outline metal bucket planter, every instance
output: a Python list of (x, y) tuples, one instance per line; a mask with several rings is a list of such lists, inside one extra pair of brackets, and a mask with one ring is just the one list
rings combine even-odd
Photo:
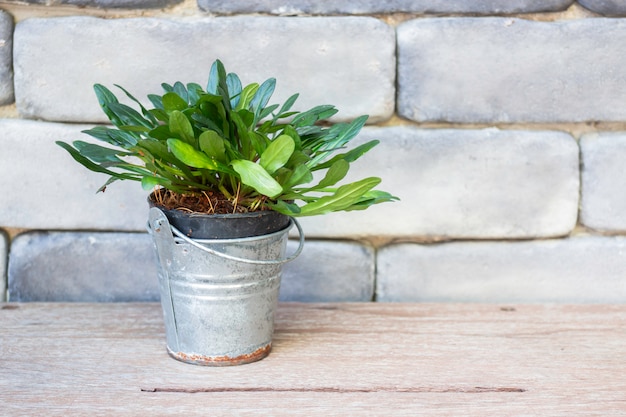
[[(224, 239), (202, 239), (190, 238), (170, 224), (162, 210), (153, 206), (150, 210), (148, 229), (153, 238), (159, 262), (158, 273), (166, 333), (168, 353), (173, 357), (186, 363), (217, 366), (242, 364), (257, 361), (270, 354), (274, 324), (274, 315), (278, 299), (282, 265), (296, 258), (301, 252), (304, 241), (302, 230), (295, 219), (290, 219), (290, 224), (282, 230), (259, 236)], [(292, 256), (285, 257), (288, 232), (292, 225), (296, 225), (300, 235), (300, 246)]]

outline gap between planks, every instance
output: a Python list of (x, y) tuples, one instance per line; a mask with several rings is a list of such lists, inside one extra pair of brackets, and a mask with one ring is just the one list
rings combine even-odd
[(188, 393), (192, 394), (199, 393), (247, 392), (296, 392), (303, 393), (307, 392), (318, 393), (376, 393), (380, 392), (385, 393), (465, 393), (469, 394), (484, 393), (496, 393), (500, 392), (513, 393), (523, 393), (528, 391), (526, 389), (517, 387), (456, 387), (440, 388), (428, 387), (370, 388), (343, 388), (331, 387), (309, 388), (284, 388), (262, 387), (238, 388), (226, 387), (196, 388), (158, 387), (151, 388), (141, 388), (141, 392), (160, 393)]

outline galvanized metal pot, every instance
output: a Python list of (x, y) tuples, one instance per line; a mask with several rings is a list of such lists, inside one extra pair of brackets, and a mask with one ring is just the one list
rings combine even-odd
[[(259, 236), (227, 239), (191, 239), (171, 225), (162, 210), (153, 206), (150, 210), (148, 229), (153, 238), (159, 262), (158, 271), (167, 342), (167, 350), (172, 357), (187, 363), (217, 366), (243, 364), (259, 360), (269, 355), (274, 327), (274, 315), (278, 299), (282, 265), (296, 258), (301, 252), (304, 241), (302, 230), (295, 219), (291, 219), (289, 226), (279, 231)], [(285, 257), (288, 232), (292, 225), (296, 225), (300, 234), (300, 245), (293, 255)]]

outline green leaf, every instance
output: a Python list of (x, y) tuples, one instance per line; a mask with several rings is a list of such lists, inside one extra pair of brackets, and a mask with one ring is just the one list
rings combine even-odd
[(152, 128), (153, 124), (134, 109), (124, 104), (120, 103), (110, 103), (106, 106), (117, 116), (118, 121), (117, 126), (129, 125), (132, 126), (143, 126), (148, 128)]
[(273, 210), (285, 215), (292, 216), (296, 216), (300, 214), (300, 207), (293, 203), (288, 203), (282, 200), (279, 200), (275, 203), (268, 202), (268, 206)]
[(256, 82), (252, 84), (248, 85), (241, 91), (237, 105), (235, 106), (235, 110), (238, 111), (244, 109), (248, 110), (251, 100), (253, 99), (259, 88), (259, 86)]
[(59, 141), (54, 142), (64, 149), (69, 152), (72, 157), (76, 161), (88, 169), (95, 172), (107, 174), (118, 179), (123, 180), (138, 180), (137, 177), (132, 175), (119, 173), (109, 170), (91, 161), (87, 158), (83, 156), (75, 149), (70, 145), (66, 143)]
[(295, 103), (300, 94), (296, 93), (287, 99), (279, 111), (274, 119), (275, 120), (277, 120), (281, 118), (288, 117), (289, 113), (287, 113), (292, 107)]
[(204, 92), (199, 84), (195, 83), (188, 83), (187, 86), (188, 95), (188, 99), (189, 103), (194, 104), (196, 104), (200, 97)]
[(276, 105), (271, 105), (263, 109), (260, 113), (258, 117), (259, 120), (263, 119), (268, 116), (277, 108), (278, 108), (278, 105), (274, 104)]
[(209, 130), (210, 131), (204, 131), (199, 137), (199, 145), (201, 150), (210, 157), (222, 162), (227, 162), (227, 158), (225, 152), (225, 146), (224, 141), (220, 135), (217, 132)]
[(300, 165), (305, 165), (310, 159), (306, 154), (299, 150), (296, 150), (292, 155), (286, 166), (293, 169), (294, 168)]
[(342, 148), (357, 135), (367, 120), (368, 116), (361, 116), (354, 120), (350, 124), (342, 123), (337, 124), (325, 131), (323, 135), (307, 142), (307, 146), (316, 151), (312, 157), (311, 165), (318, 163), (328, 158), (331, 153)]
[(255, 131), (251, 131), (249, 134), (249, 139), (254, 150), (256, 154), (261, 155), (269, 145), (270, 141), (267, 137)]
[(81, 132), (107, 143), (127, 149), (133, 147), (137, 142), (137, 137), (131, 133), (129, 133), (101, 126), (97, 126), (88, 130), (84, 130)]
[(306, 216), (323, 214), (346, 209), (359, 201), (362, 196), (381, 182), (380, 178), (370, 177), (356, 182), (344, 185), (338, 188), (334, 194), (322, 197), (317, 200), (302, 206), (300, 216)]
[(247, 131), (252, 129), (254, 126), (254, 114), (253, 114), (249, 111), (245, 109), (240, 109), (242, 110), (239, 110), (235, 113), (231, 113), (231, 115), (237, 115), (243, 123), (242, 127)]
[(337, 113), (339, 111), (332, 105), (321, 105), (313, 108), (304, 112), (300, 113), (292, 119), (292, 124), (297, 127), (311, 126), (317, 121), (326, 119)]
[(313, 180), (313, 176), (311, 172), (307, 166), (303, 164), (296, 166), (289, 177), (288, 176), (284, 183), (282, 187), (286, 190), (298, 185), (310, 182)]
[[(236, 145), (236, 146), (246, 158), (251, 159), (250, 154), (251, 144), (248, 131), (248, 127), (238, 112), (231, 112), (231, 116), (233, 125), (234, 125), (233, 134), (230, 138), (231, 142)], [(237, 143), (238, 138), (238, 145)]]
[(104, 147), (95, 144), (82, 141), (75, 141), (73, 144), (75, 148), (79, 151), (81, 155), (97, 163), (112, 162), (124, 162), (117, 156), (119, 155), (126, 156), (130, 154), (118, 150)]
[(175, 83), (173, 87), (173, 91), (181, 98), (182, 98), (186, 105), (188, 102), (188, 94), (187, 90), (184, 85), (184, 84), (179, 81), (175, 82)]
[(137, 148), (141, 150), (141, 154), (146, 155), (142, 159), (148, 163), (155, 159), (159, 161), (176, 165), (181, 163), (181, 161), (175, 158), (175, 156), (170, 153), (165, 141), (155, 140), (156, 139), (149, 138), (141, 141), (137, 143)]
[(261, 84), (256, 93), (250, 104), (253, 112), (255, 113), (255, 119), (257, 123), (260, 119), (260, 115), (262, 111), (268, 103), (271, 97), (274, 92), (276, 84), (276, 80), (274, 78), (270, 78)]
[(226, 75), (224, 67), (220, 60), (216, 60), (212, 65), (210, 72), (206, 90), (209, 93), (213, 95), (218, 95), (219, 93), (218, 89), (220, 82), (220, 78), (225, 77)]
[(142, 188), (147, 191), (151, 190), (155, 187), (162, 184), (162, 179), (161, 179), (147, 175), (142, 177), (141, 184)]
[(126, 150), (135, 145), (140, 138), (138, 135), (132, 132), (122, 131), (123, 130), (109, 129), (108, 134), (112, 139), (114, 141), (120, 144), (119, 146), (123, 146)]
[(162, 98), (162, 104), (165, 111), (169, 113), (176, 110), (181, 111), (189, 107), (188, 106), (187, 102), (177, 94), (173, 92), (167, 92)]
[(231, 110), (230, 101), (230, 94), (228, 89), (227, 76), (226, 71), (221, 61), (216, 60), (213, 65), (211, 70), (210, 83), (212, 78), (215, 80), (216, 84), (215, 92), (207, 88), (208, 93), (213, 93), (222, 97), (222, 103), (225, 109)]
[(196, 168), (213, 170), (217, 170), (218, 167), (215, 161), (204, 153), (195, 149), (195, 148), (187, 143), (177, 139), (168, 139), (167, 143), (173, 155), (186, 165)]
[(173, 133), (172, 133), (167, 125), (160, 125), (154, 129), (149, 132), (148, 135), (152, 138), (158, 139), (164, 141), (168, 139), (173, 137)]
[(301, 150), (303, 150), (302, 145), (301, 136), (297, 133), (296, 129), (289, 125), (285, 125), (284, 129), (282, 133), (291, 136), (294, 141), (296, 145), (296, 149)]
[(259, 163), (269, 174), (273, 174), (278, 169), (284, 166), (294, 152), (295, 148), (295, 143), (291, 137), (287, 135), (281, 135), (271, 142), (265, 151), (261, 155)]
[(140, 134), (144, 134), (149, 132), (152, 130), (151, 129), (147, 127), (141, 126), (123, 125), (125, 126), (120, 126), (119, 129), (124, 131), (131, 132), (135, 132)]
[(226, 83), (229, 93), (231, 97), (231, 107), (234, 108), (237, 106), (240, 100), (240, 94), (242, 90), (242, 84), (238, 76), (233, 73), (229, 73), (226, 77)]
[(141, 110), (143, 115), (149, 119), (153, 124), (157, 124), (156, 120), (150, 112), (144, 107), (142, 103), (131, 94), (124, 88), (121, 86), (117, 84), (115, 84), (115, 86), (124, 92), (128, 98), (135, 102), (139, 107)]
[(344, 127), (338, 135), (336, 140), (343, 145), (351, 140), (358, 134), (365, 124), (368, 119), (367, 114), (362, 116), (358, 117)]
[(100, 84), (95, 84), (93, 87), (100, 106), (111, 122), (115, 125), (117, 125), (121, 122), (115, 113), (108, 108), (109, 104), (119, 102), (117, 98), (109, 89), (104, 86)]
[(107, 187), (107, 186), (116, 181), (120, 179), (114, 177), (110, 177), (97, 191), (98, 192), (102, 192), (104, 193)]
[(362, 196), (362, 198), (356, 203), (343, 210), (347, 211), (358, 210), (362, 210), (366, 209), (372, 205), (375, 204), (386, 202), (398, 201), (400, 199), (387, 192), (376, 190), (371, 190)]
[(333, 164), (337, 161), (342, 159), (349, 163), (351, 163), (355, 161), (370, 150), (379, 144), (379, 140), (372, 140), (353, 149), (345, 153), (336, 155), (331, 159), (323, 163), (316, 165), (309, 163), (312, 171), (329, 168)]
[(216, 104), (221, 102), (222, 101), (222, 97), (217, 95), (205, 93), (201, 94), (198, 100), (197, 104), (208, 103)]
[[(221, 124), (219, 125), (215, 122), (216, 116), (214, 115), (218, 113), (210, 113), (206, 112), (211, 115), (209, 116), (197, 113), (192, 114), (191, 118), (194, 120), (196, 126), (201, 129), (207, 129), (214, 130), (221, 134), (222, 132), (222, 128)], [(215, 109), (215, 107), (212, 108)]]
[(166, 123), (169, 121), (169, 117), (167, 112), (165, 110), (156, 108), (154, 109), (150, 109), (149, 112), (153, 117), (159, 121)]
[(322, 188), (332, 186), (343, 179), (347, 174), (350, 166), (349, 163), (342, 159), (335, 162), (328, 170), (325, 176), (319, 183), (315, 188)]
[(110, 103), (117, 103), (119, 102), (115, 94), (111, 92), (108, 88), (101, 84), (95, 84), (93, 87), (96, 95), (101, 106), (102, 105), (106, 105)]
[(278, 196), (283, 190), (279, 183), (260, 165), (247, 160), (235, 160), (231, 162), (231, 164), (235, 171), (240, 175), (242, 183), (251, 187), (261, 194), (271, 198)]
[[(108, 143), (111, 143), (111, 138), (108, 133), (108, 131), (112, 129), (102, 126), (96, 126), (96, 127), (89, 129), (80, 131), (83, 133)], [(117, 143), (113, 144), (117, 145)]]
[(186, 142), (191, 145), (195, 145), (195, 137), (192, 125), (188, 118), (181, 112), (176, 110), (170, 114), (170, 118), (169, 122), (170, 126), (170, 130), (173, 134), (177, 135)]
[(162, 110), (164, 109), (163, 104), (162, 97), (158, 95), (154, 94), (149, 94), (147, 97), (156, 109)]
[(269, 78), (261, 84), (258, 91), (254, 98), (252, 102), (253, 108), (263, 108), (266, 106), (274, 92), (276, 84), (276, 78)]

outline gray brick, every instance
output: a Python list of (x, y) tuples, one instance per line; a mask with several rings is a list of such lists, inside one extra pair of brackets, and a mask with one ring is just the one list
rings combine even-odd
[(0, 106), (14, 102), (13, 73), (13, 63), (12, 59), (13, 45), (13, 32), (14, 26), (12, 16), (2, 10), (0, 10)]
[[(484, 130), (423, 130), (399, 127), (395, 128), (366, 128), (358, 141), (381, 138), (381, 145), (354, 165), (353, 178), (374, 175), (383, 177), (383, 187), (402, 198), (402, 202), (381, 205), (364, 212), (343, 213), (302, 220), (307, 236), (340, 237), (367, 236), (429, 236), (494, 238), (545, 237), (568, 234), (575, 224), (578, 200), (578, 151), (574, 139), (564, 133)], [(0, 120), (3, 162), (0, 166), (0, 191), (5, 197), (5, 204), (0, 205), (0, 226), (36, 229), (85, 229), (143, 231), (147, 215), (146, 194), (137, 183), (119, 182), (111, 185), (104, 194), (94, 194), (107, 176), (89, 172), (71, 159), (67, 153), (53, 143), (57, 139), (68, 141), (87, 138), (79, 131), (86, 126), (18, 120)]]
[[(12, 245), (8, 270), (9, 294), (10, 301), (72, 301), (95, 302), (128, 301), (158, 301), (159, 295), (155, 258), (152, 242), (148, 234), (124, 233), (53, 232), (29, 232), (17, 236)], [(282, 301), (369, 301), (373, 298), (374, 280), (374, 250), (370, 247), (348, 242), (325, 242), (307, 241), (302, 256), (284, 267), (280, 296)], [(289, 241), (289, 250), (294, 251), (298, 243)]]
[(287, 2), (276, 0), (198, 0), (198, 6), (203, 10), (215, 13), (233, 14), (238, 13), (267, 13), (281, 15), (323, 14), (367, 14), (407, 12), (414, 13), (461, 13), (496, 14), (542, 12), (564, 10), (572, 4), (574, 0), (498, 0), (478, 1), (456, 0), (435, 1), (429, 0), (391, 0), (387, 1), (373, 0), (343, 0), (328, 2), (313, 0), (299, 0)]
[(436, 19), (417, 19), (401, 24), (398, 28), (398, 111), (403, 116), (416, 121), (485, 122), (547, 122), (626, 121), (626, 101), (624, 97), (624, 80), (626, 76), (626, 56), (623, 52), (623, 41), (626, 37), (626, 20), (597, 18), (549, 22), (540, 22), (509, 18), (440, 18)]
[(10, 119), (0, 120), (0, 143), (2, 147), (0, 169), (0, 192), (4, 200), (0, 207), (0, 226), (33, 229), (87, 229), (144, 231), (148, 213), (147, 194), (137, 182), (118, 182), (109, 186), (104, 194), (95, 192), (108, 180), (106, 175), (90, 172), (74, 161), (68, 153), (55, 144), (55, 140), (71, 141), (79, 139), (89, 141), (88, 137), (80, 132), (85, 126)]
[(17, 1), (13, 0), (8, 0), (7, 3), (44, 5), (51, 7), (56, 7), (64, 5), (71, 5), (81, 7), (110, 8), (111, 9), (142, 9), (161, 8), (175, 5), (180, 3), (184, 0), (21, 0)]
[(569, 234), (575, 226), (578, 212), (579, 182), (579, 150), (575, 140), (564, 132), (544, 131), (438, 129), (434, 130), (405, 127), (377, 128), (364, 128), (357, 141), (380, 139), (381, 144), (354, 164), (350, 180), (373, 175), (382, 177), (381, 188), (399, 197), (402, 201), (378, 205), (362, 212), (338, 213), (301, 220), (308, 236), (329, 237), (387, 236), (391, 237), (464, 238), (527, 238), (560, 236)]
[[(284, 265), (281, 285), (280, 300), (285, 301), (312, 302), (348, 302), (369, 301), (373, 300), (374, 286), (374, 251), (371, 247), (352, 242), (326, 241), (307, 241), (301, 255), (294, 262)], [(294, 251), (298, 242), (290, 241), (288, 247), (290, 253)]]
[(383, 301), (524, 303), (546, 302), (571, 303), (626, 303), (625, 261), (626, 247), (626, 238), (589, 236), (555, 240), (508, 242), (460, 242), (428, 245), (410, 244), (391, 245), (378, 251), (377, 300)]
[(7, 235), (0, 229), (0, 302), (4, 301), (6, 298), (7, 268), (8, 252), (9, 243)]
[(626, 231), (626, 183), (626, 172), (623, 168), (626, 164), (626, 132), (616, 132), (612, 133), (597, 133), (584, 135), (580, 141), (583, 166), (582, 173), (581, 222), (586, 226), (594, 229), (611, 232)]
[(48, 232), (31, 232), (17, 236), (14, 240), (11, 249), (8, 272), (9, 301), (73, 301), (96, 302), (125, 301), (153, 301), (159, 299), (155, 256), (150, 238), (147, 234)]
[(626, 16), (626, 3), (622, 0), (579, 0), (578, 3), (584, 7), (590, 10), (604, 15), (611, 16)]
[(387, 119), (393, 114), (395, 95), (395, 33), (393, 28), (379, 20), (367, 17), (291, 18), (263, 17), (183, 18), (176, 20), (149, 18), (107, 19), (74, 16), (61, 18), (27, 19), (17, 24), (15, 35), (15, 83), (17, 108), (22, 116), (50, 120), (87, 122), (104, 120), (92, 90), (92, 85), (97, 82), (110, 86), (116, 83), (124, 86), (140, 99), (160, 89), (161, 82), (196, 82), (205, 85), (212, 61), (219, 57), (229, 70), (238, 73), (245, 83), (277, 77), (276, 103), (296, 92), (301, 93), (297, 110), (328, 102), (339, 107), (341, 118), (352, 118), (362, 114), (369, 114), (372, 122)]

